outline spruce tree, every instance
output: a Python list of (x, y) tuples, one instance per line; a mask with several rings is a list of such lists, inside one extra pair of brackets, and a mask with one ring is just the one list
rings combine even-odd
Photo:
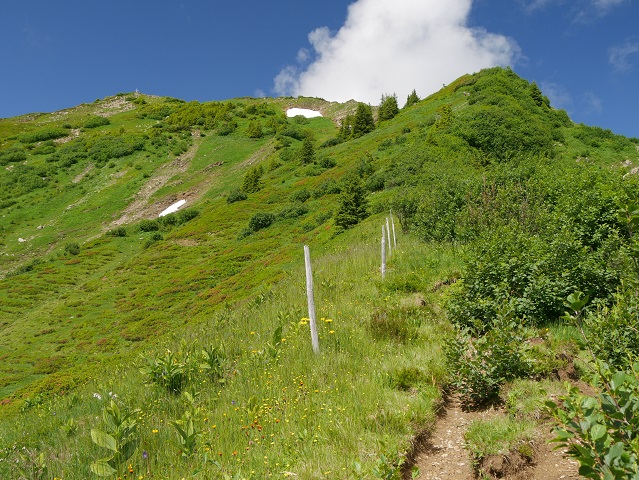
[(247, 136), (250, 138), (260, 138), (264, 135), (263, 134), (262, 128), (260, 122), (257, 120), (251, 120), (247, 129)]
[(299, 151), (299, 156), (301, 164), (309, 164), (314, 162), (315, 153), (312, 140), (308, 136), (303, 139), (302, 145)]
[(411, 106), (419, 102), (420, 100), (415, 90), (413, 90), (410, 95), (408, 95), (406, 103), (404, 107), (402, 108), (406, 108)]
[(363, 103), (359, 103), (355, 114), (353, 126), (352, 133), (353, 138), (357, 138), (366, 134), (374, 130), (375, 126), (371, 106)]
[(382, 97), (378, 113), (378, 121), (380, 122), (385, 120), (389, 120), (395, 117), (399, 112), (396, 95), (394, 94), (392, 95), (382, 95)]
[(339, 205), (335, 215), (335, 225), (342, 229), (346, 229), (355, 225), (368, 216), (368, 203), (365, 190), (359, 177), (354, 174), (349, 174), (344, 180), (339, 199)]

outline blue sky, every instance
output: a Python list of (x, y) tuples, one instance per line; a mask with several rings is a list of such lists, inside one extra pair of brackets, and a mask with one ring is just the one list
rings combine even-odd
[(307, 95), (342, 101), (352, 98), (376, 105), (383, 94), (397, 93), (401, 104), (413, 87), (422, 98), (465, 73), (471, 73), (492, 65), (510, 65), (521, 77), (537, 82), (555, 107), (566, 109), (574, 121), (607, 128), (626, 136), (639, 137), (639, 28), (639, 0), (297, 0), (216, 2), (203, 0), (64, 0), (4, 0), (0, 22), (0, 117), (63, 109), (118, 93), (133, 91), (203, 101), (249, 96)]

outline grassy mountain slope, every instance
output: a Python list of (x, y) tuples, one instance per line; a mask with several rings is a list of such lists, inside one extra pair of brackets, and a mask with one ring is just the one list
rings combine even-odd
[[(625, 274), (621, 248), (628, 237), (613, 201), (630, 202), (637, 183), (628, 173), (637, 160), (637, 142), (598, 128), (573, 124), (564, 112), (552, 109), (535, 87), (508, 70), (492, 69), (461, 78), (358, 138), (338, 139), (338, 123), (358, 105), (330, 103), (317, 98), (241, 99), (203, 104), (137, 94), (122, 94), (64, 111), (0, 120), (0, 254), (2, 258), (0, 288), (0, 417), (15, 428), (0, 428), (0, 472), (18, 476), (18, 468), (39, 470), (40, 453), (50, 475), (87, 479), (92, 463), (115, 452), (91, 438), (91, 429), (107, 428), (96, 420), (114, 393), (121, 409), (135, 411), (134, 456), (112, 460), (110, 467), (176, 479), (189, 474), (279, 477), (291, 472), (304, 478), (354, 478), (385, 473), (410, 449), (411, 439), (432, 424), (441, 389), (450, 384), (440, 348), (452, 329), (442, 310), (442, 294), (454, 300), (450, 309), (454, 323), (486, 329), (507, 309), (533, 329), (557, 319), (557, 302), (576, 290), (590, 288), (600, 305), (609, 305)], [(371, 217), (341, 234), (333, 222), (345, 175), (353, 172), (367, 190)], [(308, 346), (302, 245), (312, 246), (322, 353), (315, 357)], [(379, 229), (391, 207), (396, 215), (399, 247), (392, 256), (388, 281), (379, 281)], [(494, 251), (507, 232), (517, 232), (504, 248), (539, 239), (531, 255), (547, 262), (534, 265), (515, 250)], [(322, 110), (323, 119), (285, 118), (289, 106)], [(575, 252), (553, 260), (544, 246), (554, 238)], [(314, 162), (301, 164), (299, 153), (306, 137), (314, 144)], [(160, 211), (180, 199), (188, 200), (185, 209), (158, 220)], [(142, 367), (174, 370), (171, 390), (160, 373), (140, 373)], [(499, 272), (499, 258), (509, 258), (511, 267)], [(555, 280), (551, 272), (563, 271), (566, 282)], [(246, 186), (251, 175), (259, 177), (257, 186)], [(504, 274), (488, 279), (486, 269)], [(452, 289), (440, 288), (464, 276)]]

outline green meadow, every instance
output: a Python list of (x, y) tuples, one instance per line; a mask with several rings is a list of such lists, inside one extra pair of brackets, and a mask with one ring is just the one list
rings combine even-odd
[[(411, 457), (451, 395), (459, 396), (468, 409), (502, 403), (508, 422), (472, 429), (467, 440), (473, 457), (520, 448), (522, 436), (533, 445), (549, 422), (562, 429), (562, 405), (543, 406), (547, 400), (569, 395), (561, 380), (567, 368), (598, 391), (619, 395), (618, 381), (611, 390), (601, 363), (628, 375), (630, 404), (639, 398), (631, 382), (639, 346), (636, 294), (639, 272), (635, 231), (639, 222), (636, 175), (638, 141), (600, 128), (574, 124), (565, 112), (553, 108), (537, 87), (506, 69), (495, 68), (464, 76), (427, 98), (405, 102), (385, 95), (380, 107), (307, 98), (245, 98), (202, 103), (125, 92), (63, 111), (0, 120), (0, 478), (97, 478), (412, 478)], [(594, 471), (632, 472), (636, 445), (619, 441), (611, 471), (612, 443), (592, 445)], [(312, 350), (303, 245), (310, 246), (320, 353)], [(392, 227), (384, 280), (381, 276), (381, 228)], [(322, 118), (286, 117), (291, 106), (322, 111)], [(187, 205), (160, 218), (159, 212), (183, 198)]]

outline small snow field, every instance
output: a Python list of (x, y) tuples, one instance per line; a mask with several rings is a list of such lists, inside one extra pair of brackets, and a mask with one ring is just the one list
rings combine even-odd
[(300, 115), (309, 118), (322, 117), (322, 114), (318, 111), (308, 109), (296, 108), (291, 108), (286, 111), (287, 117), (294, 117)]
[(162, 217), (171, 213), (177, 212), (179, 208), (186, 203), (186, 200), (179, 200), (179, 201), (173, 204), (164, 210), (159, 214), (159, 217)]

